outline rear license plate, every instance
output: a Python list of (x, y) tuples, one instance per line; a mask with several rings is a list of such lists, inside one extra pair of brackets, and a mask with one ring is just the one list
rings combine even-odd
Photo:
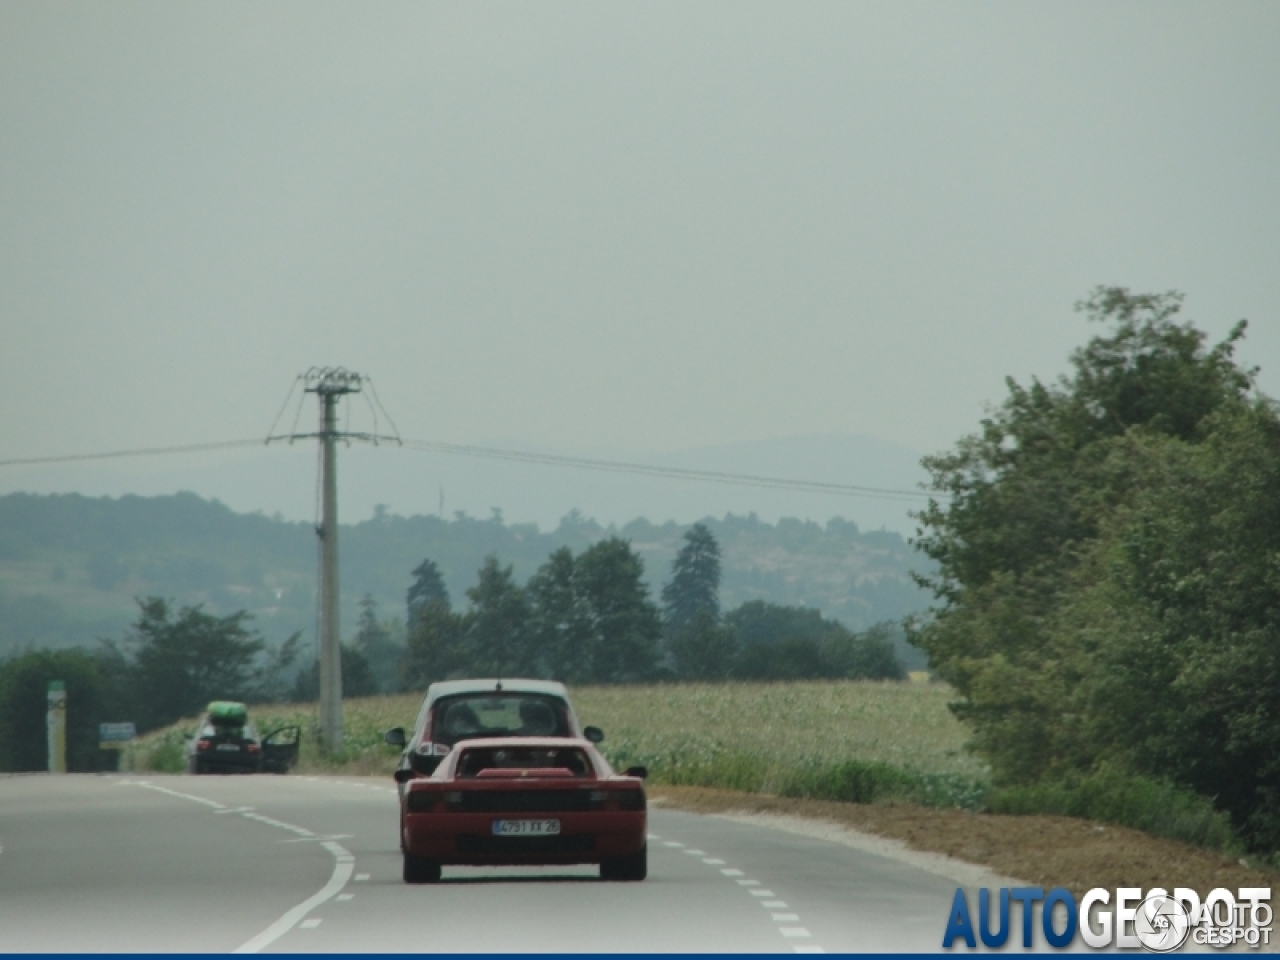
[(218, 744), (216, 748), (219, 751), (240, 751), (240, 746), (236, 744)]
[(543, 836), (558, 835), (560, 831), (560, 821), (556, 819), (546, 819), (542, 820), (494, 820), (492, 826), (492, 831), (494, 836)]

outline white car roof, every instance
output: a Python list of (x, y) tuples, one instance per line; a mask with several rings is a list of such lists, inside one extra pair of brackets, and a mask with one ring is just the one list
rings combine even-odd
[(568, 700), (568, 694), (565, 685), (559, 682), (524, 678), (485, 678), (436, 682), (429, 686), (426, 695), (427, 703), (432, 702), (442, 697), (462, 694), (495, 692), (534, 693), (556, 696)]
[(433, 703), (440, 698), (458, 695), (498, 692), (527, 693), (554, 696), (564, 701), (568, 708), (571, 728), (575, 735), (581, 734), (581, 728), (569, 698), (567, 689), (562, 682), (523, 678), (478, 678), (436, 682), (429, 685), (415, 725), (415, 736), (422, 734), (428, 714)]

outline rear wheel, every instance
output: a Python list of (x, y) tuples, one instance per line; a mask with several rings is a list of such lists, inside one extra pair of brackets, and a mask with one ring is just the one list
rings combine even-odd
[(643, 881), (647, 876), (647, 844), (634, 854), (610, 859), (601, 863), (600, 873), (602, 880), (630, 882)]
[(416, 856), (406, 850), (403, 855), (403, 879), (406, 884), (438, 883), (441, 878), (442, 869), (440, 863)]

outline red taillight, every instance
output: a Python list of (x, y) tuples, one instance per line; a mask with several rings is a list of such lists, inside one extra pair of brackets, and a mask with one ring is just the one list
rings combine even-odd
[(413, 813), (420, 813), (435, 812), (437, 804), (440, 800), (440, 794), (436, 791), (418, 789), (420, 790), (409, 790), (406, 805), (408, 812)]
[(646, 799), (643, 790), (627, 789), (607, 791), (605, 795), (604, 810), (620, 810), (631, 811), (644, 810), (646, 806)]
[(247, 751), (251, 753), (259, 752), (261, 748), (259, 744), (255, 743), (248, 743), (246, 746)]
[(209, 749), (212, 744), (212, 741), (207, 739), (201, 739), (196, 742), (196, 749), (199, 751), (205, 751)]

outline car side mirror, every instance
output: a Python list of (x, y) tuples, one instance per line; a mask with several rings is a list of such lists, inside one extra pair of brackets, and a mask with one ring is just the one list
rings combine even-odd
[(384, 742), (390, 745), (398, 747), (403, 749), (406, 744), (406, 737), (404, 728), (400, 727), (389, 729), (384, 735)]
[(397, 769), (394, 773), (394, 780), (399, 784), (403, 784), (414, 778), (415, 774), (411, 769)]
[(604, 732), (600, 728), (593, 726), (586, 726), (583, 731), (584, 738), (595, 744), (602, 742), (605, 738)]
[(647, 768), (644, 766), (638, 765), (627, 768), (624, 772), (625, 776), (643, 779), (647, 778), (648, 772)]

